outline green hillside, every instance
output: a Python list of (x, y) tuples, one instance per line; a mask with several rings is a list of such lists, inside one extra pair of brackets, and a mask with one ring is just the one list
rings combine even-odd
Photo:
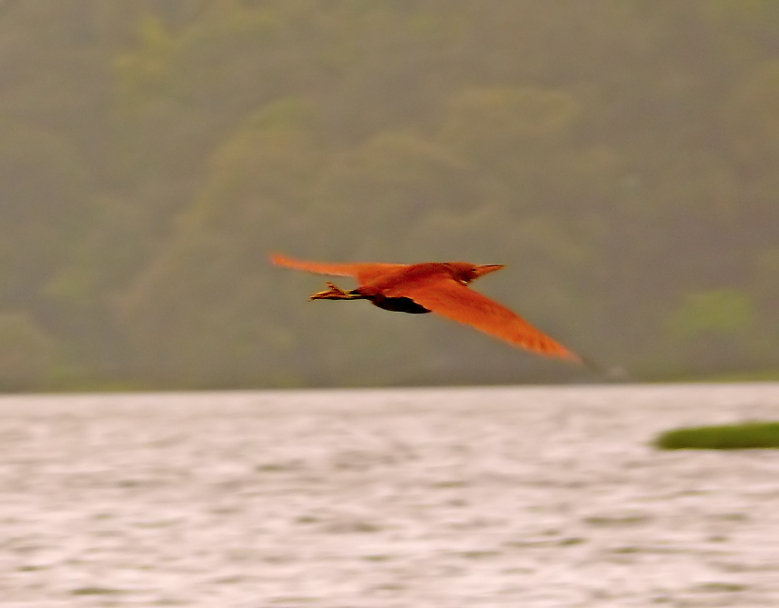
[(0, 8), (0, 389), (288, 387), (587, 380), (590, 375), (557, 362), (542, 360), (440, 319), (387, 313), (362, 302), (305, 302), (308, 295), (323, 288), (323, 279), (270, 267), (266, 255), (277, 250), (303, 258), (400, 262), (461, 260), (508, 265), (474, 287), (505, 303), (570, 347), (640, 379), (689, 378), (779, 369), (779, 2), (771, 0), (623, 0), (479, 2), (428, 0), (387, 2), (288, 0), (8, 0)]

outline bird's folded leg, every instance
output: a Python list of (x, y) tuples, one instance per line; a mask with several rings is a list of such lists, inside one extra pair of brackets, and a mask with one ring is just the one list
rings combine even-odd
[(358, 299), (362, 297), (356, 290), (348, 292), (342, 290), (330, 282), (327, 282), (329, 289), (325, 291), (319, 292), (314, 294), (309, 297), (309, 301), (320, 299)]

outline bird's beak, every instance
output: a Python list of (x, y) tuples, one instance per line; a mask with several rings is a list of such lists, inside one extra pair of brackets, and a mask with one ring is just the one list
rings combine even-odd
[(482, 276), (501, 269), (504, 268), (504, 265), (499, 265), (493, 264), (491, 265), (481, 265), (476, 267), (474, 271), (474, 278), (478, 278)]

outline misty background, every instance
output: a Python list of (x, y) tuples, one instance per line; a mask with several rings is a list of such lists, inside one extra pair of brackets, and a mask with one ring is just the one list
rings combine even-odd
[(531, 0), (501, 1), (229, 0), (5, 0), (0, 12), (0, 390), (282, 387), (544, 382), (592, 380), (593, 374), (519, 351), (467, 328), (434, 317), (387, 313), (362, 302), (305, 302), (308, 295), (324, 288), (324, 278), (270, 267), (266, 257), (273, 250), (307, 259), (403, 262), (460, 260), (508, 265), (474, 287), (510, 307), (570, 348), (641, 379), (779, 378), (779, 4), (773, 0)]

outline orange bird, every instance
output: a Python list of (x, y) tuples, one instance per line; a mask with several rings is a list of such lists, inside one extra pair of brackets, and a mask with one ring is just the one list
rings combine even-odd
[(469, 288), (468, 284), (481, 276), (502, 269), (504, 265), (476, 265), (464, 262), (401, 264), (363, 263), (327, 263), (298, 260), (277, 254), (270, 256), (275, 265), (319, 274), (355, 277), (360, 286), (350, 291), (344, 291), (327, 281), (329, 289), (313, 294), (308, 300), (326, 299), (341, 300), (366, 299), (376, 306), (386, 310), (417, 314), (434, 312), (454, 321), (465, 324), (515, 345), (539, 354), (581, 362), (582, 358), (532, 326), (506, 307)]

